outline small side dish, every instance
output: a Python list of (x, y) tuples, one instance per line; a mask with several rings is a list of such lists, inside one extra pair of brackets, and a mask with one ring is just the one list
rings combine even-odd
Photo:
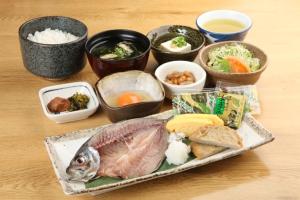
[(205, 39), (203, 35), (197, 30), (193, 28), (185, 26), (179, 25), (165, 25), (167, 26), (162, 26), (152, 30), (147, 34), (147, 36), (151, 42), (152, 53), (157, 62), (161, 64), (166, 62), (178, 60), (193, 61), (197, 55), (199, 51), (205, 44)]
[(224, 46), (218, 47), (215, 48), (209, 51), (208, 56), (209, 60), (208, 61), (208, 66), (217, 71), (229, 73), (247, 73), (257, 71), (260, 67), (260, 61), (258, 58), (254, 57), (253, 53), (248, 50), (244, 45), (236, 43), (231, 43), (233, 44), (225, 44)]
[(132, 70), (144, 70), (148, 61), (149, 54), (151, 46), (149, 39), (143, 34), (136, 31), (131, 30), (119, 29), (109, 30), (98, 33), (93, 36), (86, 42), (85, 49), (88, 59), (92, 69), (99, 78), (102, 78), (108, 75), (118, 72), (122, 72)]
[(229, 41), (227, 42), (222, 42), (211, 44), (207, 46), (200, 51), (199, 56), (200, 65), (204, 68), (208, 75), (210, 81), (211, 87), (215, 85), (217, 81), (227, 82), (242, 85), (252, 85), (256, 83), (267, 66), (267, 56), (264, 51), (257, 47), (251, 44), (243, 42), (237, 41)]
[(62, 123), (79, 120), (87, 118), (95, 112), (99, 106), (99, 102), (95, 93), (91, 85), (85, 82), (76, 82), (72, 83), (51, 86), (40, 89), (39, 96), (44, 113), (48, 118), (58, 123)]
[(179, 71), (175, 71), (169, 74), (168, 74), (165, 81), (168, 83), (176, 85), (186, 85), (194, 83), (196, 80), (192, 72), (188, 71), (178, 72)]
[(198, 92), (202, 90), (204, 86), (206, 79), (206, 73), (201, 66), (196, 63), (192, 62), (184, 61), (173, 61), (162, 64), (158, 67), (155, 72), (156, 77), (163, 85), (166, 92), (166, 97), (170, 99), (175, 95), (180, 93), (191, 92)]
[(147, 73), (141, 71), (135, 70), (131, 70), (126, 72), (121, 72), (112, 74), (101, 79), (96, 83), (96, 88), (99, 94), (100, 99), (102, 107), (106, 112), (108, 116), (111, 121), (116, 122), (122, 120), (134, 118), (141, 117), (159, 112), (161, 106), (163, 102), (165, 95), (164, 90), (160, 83), (151, 75)]
[(47, 107), (51, 113), (59, 114), (61, 112), (69, 111), (70, 112), (85, 109), (87, 109), (87, 106), (89, 102), (89, 98), (87, 95), (76, 92), (76, 93), (71, 96), (72, 97), (64, 98), (60, 97), (56, 97), (50, 101), (47, 105)]

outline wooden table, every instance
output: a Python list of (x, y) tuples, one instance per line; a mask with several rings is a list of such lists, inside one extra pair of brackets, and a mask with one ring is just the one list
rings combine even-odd
[[(300, 42), (300, 1), (295, 0), (242, 1), (235, 0), (221, 1), (214, 0), (206, 1), (197, 0), (171, 1), (94, 1), (88, 3), (79, 0), (67, 1), (36, 1), (32, 0), (8, 1), (1, 0), (0, 7), (0, 90), (1, 94), (0, 115), (0, 200), (33, 199), (107, 199), (145, 199), (269, 199), (292, 200), (300, 199), (300, 126), (298, 120), (300, 109), (299, 103), (300, 99), (299, 89), (300, 83), (300, 58), (299, 54)], [(94, 84), (97, 78), (88, 64), (83, 71), (67, 80), (61, 81), (50, 81), (39, 78), (29, 73), (23, 66), (18, 43), (18, 28), (25, 20), (46, 15), (63, 15), (76, 18), (84, 22), (89, 27), (89, 35), (108, 29), (123, 28), (132, 29), (147, 33), (150, 29), (166, 24), (182, 24), (195, 27), (195, 19), (201, 13), (208, 10), (223, 8), (235, 9), (247, 13), (253, 20), (253, 27), (247, 36), (246, 41), (253, 43), (265, 50), (269, 56), (269, 63), (268, 67), (257, 84), (261, 102), (262, 114), (256, 118), (273, 132), (276, 138), (274, 142), (258, 149), (244, 154), (240, 156), (175, 175), (129, 187), (97, 197), (88, 196), (70, 197), (64, 195), (54, 173), (43, 143), (45, 136), (61, 134), (70, 131), (98, 126), (109, 122), (107, 118), (103, 113), (99, 112), (87, 120), (64, 124), (56, 124), (45, 117), (42, 111), (38, 96), (38, 90), (46, 86), (76, 81), (86, 81)], [(155, 64), (152, 56), (147, 67), (152, 68)], [(166, 103), (164, 110), (171, 107)]]

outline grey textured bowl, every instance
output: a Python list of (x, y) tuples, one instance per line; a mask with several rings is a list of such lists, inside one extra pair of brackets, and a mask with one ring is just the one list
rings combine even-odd
[[(180, 60), (189, 61), (193, 61), (196, 57), (197, 56), (200, 49), (204, 46), (205, 42), (205, 38), (202, 33), (195, 29), (190, 27), (179, 25), (165, 25), (152, 30), (147, 35), (147, 36), (151, 42), (151, 51), (154, 57), (159, 64), (160, 64), (171, 61)], [(158, 47), (163, 42), (167, 41), (179, 35), (183, 35), (192, 46), (192, 50), (188, 52), (181, 53), (177, 53), (165, 51)]]
[[(86, 59), (84, 53), (84, 46), (87, 39), (87, 29), (86, 25), (79, 21), (68, 17), (58, 16), (47, 16), (43, 17), (32, 19), (21, 25), (19, 29), (19, 38), (21, 51), (24, 65), (26, 69), (35, 75), (49, 79), (64, 79), (82, 70), (85, 65)], [(71, 42), (60, 44), (46, 44), (38, 43), (28, 40), (27, 37), (29, 33), (33, 34), (37, 31), (44, 31), (46, 28), (57, 29), (67, 32), (79, 37), (77, 40)]]

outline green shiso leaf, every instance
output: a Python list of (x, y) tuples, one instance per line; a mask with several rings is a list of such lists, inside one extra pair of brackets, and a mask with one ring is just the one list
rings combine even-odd
[(105, 177), (101, 177), (99, 178), (98, 178), (89, 182), (85, 183), (85, 187), (87, 188), (91, 188), (104, 185), (118, 182), (122, 181), (122, 179), (121, 178)]
[(179, 37), (174, 37), (176, 38), (172, 39), (172, 44), (178, 47), (182, 47), (187, 45), (187, 43), (184, 36), (177, 36)]

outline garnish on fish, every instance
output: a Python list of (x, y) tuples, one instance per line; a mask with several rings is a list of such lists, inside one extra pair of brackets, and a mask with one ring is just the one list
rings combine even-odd
[(93, 136), (84, 144), (80, 148), (70, 163), (66, 170), (69, 180), (86, 182), (94, 178), (102, 176), (129, 178), (137, 177), (152, 173), (154, 171), (158, 168), (165, 157), (164, 153), (168, 145), (168, 134), (165, 128), (164, 121), (150, 118), (140, 118), (126, 121), (111, 125), (103, 129), (98, 133)]

